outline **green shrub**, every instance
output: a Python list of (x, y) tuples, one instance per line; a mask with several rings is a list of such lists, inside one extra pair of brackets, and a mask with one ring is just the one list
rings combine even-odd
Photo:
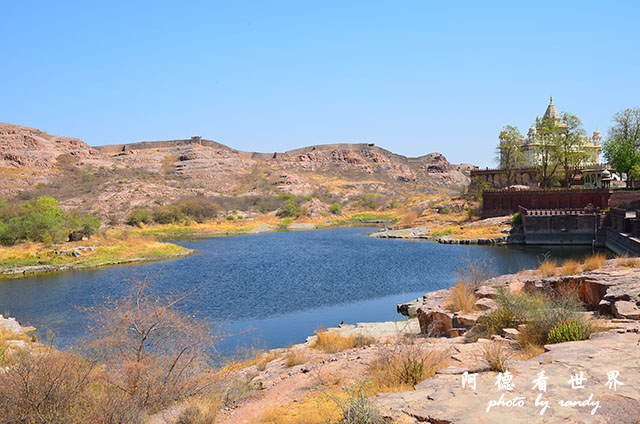
[(306, 214), (308, 212), (301, 208), (298, 199), (294, 198), (288, 198), (284, 203), (284, 204), (276, 214), (279, 217), (294, 217), (296, 218)]
[(336, 215), (340, 214), (341, 210), (341, 205), (338, 203), (334, 203), (329, 206), (329, 212), (335, 215)]
[(49, 244), (65, 240), (72, 231), (79, 230), (90, 236), (96, 233), (100, 226), (100, 221), (90, 215), (79, 216), (76, 212), (69, 214), (60, 209), (58, 201), (50, 197), (42, 196), (34, 200), (25, 202), (21, 204), (9, 206), (5, 201), (0, 202), (0, 244), (10, 244), (25, 240), (45, 243)]
[(133, 226), (140, 226), (143, 224), (147, 224), (151, 223), (151, 216), (148, 210), (144, 209), (134, 209), (131, 213), (127, 221), (127, 224)]
[(513, 216), (510, 221), (511, 226), (517, 226), (522, 224), (522, 216), (520, 212), (516, 212)]
[(438, 237), (445, 236), (452, 234), (453, 231), (452, 228), (447, 228), (447, 229), (440, 231), (433, 231), (430, 235), (434, 237)]
[(567, 321), (562, 321), (552, 327), (548, 334), (547, 343), (551, 344), (572, 341), (586, 340), (592, 335), (592, 328), (589, 323), (579, 320), (569, 320)]

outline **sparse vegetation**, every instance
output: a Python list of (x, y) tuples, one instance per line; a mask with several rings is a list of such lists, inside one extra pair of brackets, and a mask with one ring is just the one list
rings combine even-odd
[(339, 333), (325, 330), (321, 328), (315, 331), (317, 338), (311, 345), (312, 348), (328, 353), (334, 353), (346, 350), (367, 346), (373, 343), (374, 339), (368, 336), (362, 335), (357, 335), (343, 336)]
[(340, 204), (338, 203), (334, 203), (329, 206), (329, 212), (334, 215), (339, 215), (341, 212), (342, 208)]
[(591, 271), (602, 267), (607, 264), (607, 260), (606, 256), (602, 253), (597, 253), (586, 258), (583, 263), (583, 271)]
[(307, 354), (301, 349), (295, 349), (289, 351), (285, 356), (285, 367), (289, 368), (298, 365), (304, 364), (307, 360)]
[(557, 262), (547, 259), (546, 258), (539, 266), (536, 272), (539, 276), (546, 277), (555, 276), (559, 271)]
[(491, 371), (500, 372), (504, 372), (507, 370), (510, 356), (509, 352), (504, 347), (502, 342), (492, 342), (483, 344), (483, 349), (482, 356), (484, 361), (489, 367)]
[(451, 288), (451, 297), (446, 299), (446, 306), (450, 311), (455, 312), (460, 311), (466, 313), (472, 312), (476, 309), (475, 305), (477, 298), (472, 284), (463, 282), (458, 282), (455, 286)]
[(377, 359), (369, 364), (368, 371), (375, 392), (388, 392), (406, 390), (410, 390), (417, 384), (425, 379), (435, 375), (436, 371), (446, 366), (447, 351), (427, 349), (417, 344), (399, 342), (381, 351)]
[(581, 268), (579, 261), (572, 259), (568, 259), (563, 262), (563, 263), (560, 269), (559, 270), (559, 274), (562, 275), (572, 275), (576, 274), (580, 272)]

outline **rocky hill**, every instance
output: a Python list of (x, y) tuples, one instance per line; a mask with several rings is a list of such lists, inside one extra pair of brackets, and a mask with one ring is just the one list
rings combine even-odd
[(411, 159), (370, 144), (340, 144), (312, 146), (281, 153), (260, 153), (239, 151), (214, 141), (193, 137), (189, 139), (102, 146), (93, 147), (75, 138), (52, 136), (37, 129), (0, 123), (0, 197), (10, 199), (15, 197), (28, 198), (46, 194), (58, 198), (64, 208), (95, 211), (102, 217), (112, 216), (121, 217), (137, 205), (147, 207), (190, 196), (244, 196), (286, 193), (307, 195), (321, 193), (345, 201), (359, 194), (368, 193), (401, 199), (415, 193), (428, 193), (440, 189), (457, 189), (468, 185), (470, 165), (452, 165), (438, 152)]

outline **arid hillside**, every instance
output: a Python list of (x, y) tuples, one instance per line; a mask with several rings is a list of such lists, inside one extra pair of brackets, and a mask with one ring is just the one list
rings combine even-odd
[(181, 199), (196, 196), (211, 198), (250, 198), (258, 196), (275, 196), (285, 193), (308, 196), (319, 199), (318, 203), (327, 204), (334, 201), (346, 204), (351, 200), (366, 193), (379, 201), (401, 202), (414, 196), (450, 189), (459, 190), (469, 183), (469, 165), (452, 165), (438, 152), (415, 158), (407, 158), (370, 144), (343, 144), (312, 146), (282, 153), (255, 153), (239, 151), (216, 142), (195, 137), (188, 139), (93, 147), (78, 139), (50, 135), (37, 129), (0, 123), (0, 197), (7, 199), (18, 198), (23, 200), (45, 195), (56, 197), (65, 209), (94, 212), (101, 218), (120, 220), (136, 207), (153, 207)]

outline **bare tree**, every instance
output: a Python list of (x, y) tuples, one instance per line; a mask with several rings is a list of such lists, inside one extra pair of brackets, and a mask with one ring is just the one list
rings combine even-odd
[(128, 295), (116, 301), (109, 301), (106, 305), (88, 309), (87, 313), (97, 325), (90, 328), (93, 338), (88, 349), (110, 370), (106, 378), (107, 384), (146, 411), (155, 411), (171, 403), (197, 393), (207, 387), (207, 382), (199, 379), (208, 368), (208, 362), (215, 344), (223, 335), (211, 335), (208, 325), (194, 320), (178, 311), (176, 305), (186, 299), (192, 292), (174, 299), (152, 295), (148, 279), (135, 283)]

